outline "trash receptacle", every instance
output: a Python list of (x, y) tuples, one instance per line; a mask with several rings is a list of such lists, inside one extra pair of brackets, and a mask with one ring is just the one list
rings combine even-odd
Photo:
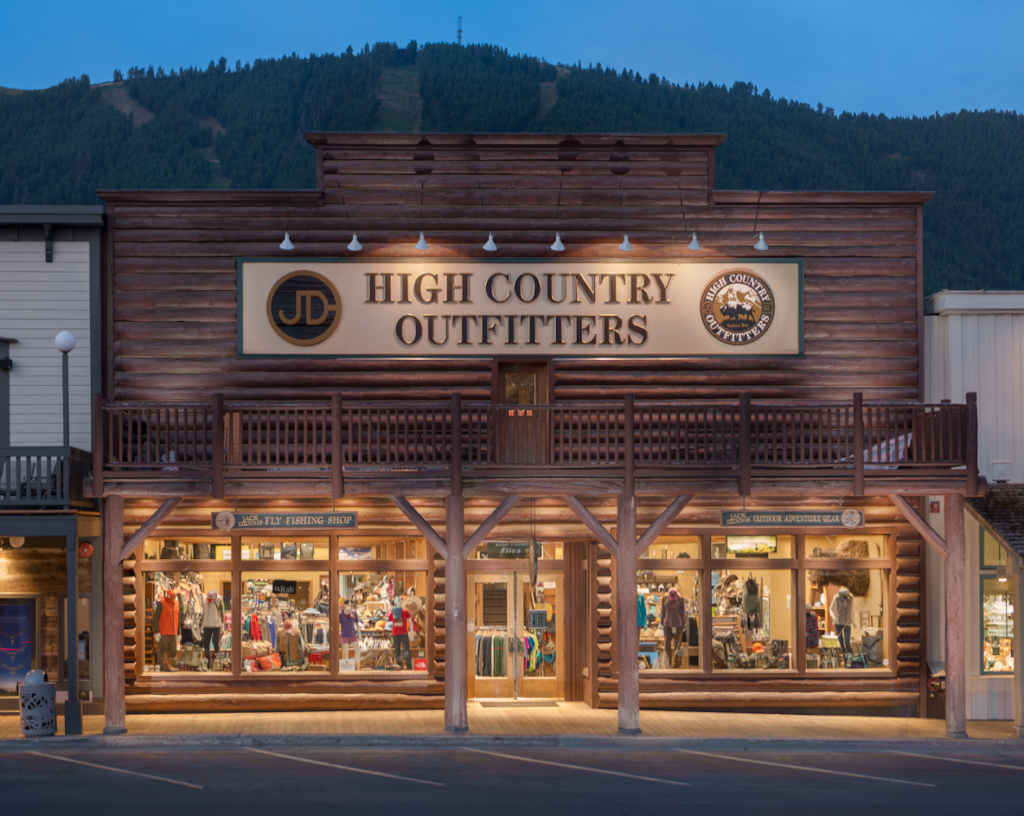
[(55, 684), (45, 681), (44, 671), (32, 670), (27, 674), (24, 682), (18, 685), (22, 735), (26, 737), (53, 736), (57, 731), (56, 696)]

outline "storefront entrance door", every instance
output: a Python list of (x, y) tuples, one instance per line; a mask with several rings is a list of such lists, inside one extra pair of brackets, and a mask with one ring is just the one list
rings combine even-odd
[(559, 644), (565, 644), (564, 627), (562, 573), (539, 573), (536, 586), (531, 588), (528, 572), (470, 572), (467, 579), (470, 608), (468, 648), (468, 694), (471, 699), (564, 699), (564, 656)]

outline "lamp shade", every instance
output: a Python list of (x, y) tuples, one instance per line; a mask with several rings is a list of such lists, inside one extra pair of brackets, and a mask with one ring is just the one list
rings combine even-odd
[(687, 248), (692, 251), (698, 251), (702, 248), (697, 238), (696, 232), (692, 232), (692, 239)]
[(56, 335), (54, 344), (57, 349), (63, 353), (69, 353), (76, 348), (77, 342), (74, 334), (69, 331), (61, 331)]
[(497, 247), (494, 241), (493, 237), (493, 233), (489, 233), (489, 236), (486, 242), (482, 248), (486, 251), (492, 252), (497, 250)]
[(763, 232), (759, 232), (759, 237), (753, 248), (759, 251), (765, 251), (769, 249), (769, 245), (765, 241)]
[(421, 231), (419, 238), (415, 246), (416, 249), (421, 251), (429, 249), (429, 246), (425, 239), (424, 233)]
[(564, 251), (565, 248), (560, 238), (560, 233), (556, 232), (556, 237), (554, 242), (550, 248), (553, 251), (559, 252)]
[(619, 251), (630, 252), (633, 250), (628, 238), (628, 234), (624, 234), (624, 238), (622, 242), (619, 246)]
[(354, 232), (352, 239), (347, 246), (348, 249), (353, 252), (359, 252), (363, 247), (359, 242), (356, 234)]
[(279, 248), (283, 250), (293, 250), (294, 246), (290, 239), (288, 231), (286, 229), (284, 240), (280, 243)]

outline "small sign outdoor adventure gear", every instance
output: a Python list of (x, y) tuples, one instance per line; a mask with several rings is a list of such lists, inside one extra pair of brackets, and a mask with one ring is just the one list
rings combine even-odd
[(224, 531), (240, 529), (357, 529), (357, 512), (289, 513), (251, 513), (222, 511), (211, 514), (212, 528)]
[(849, 509), (830, 511), (721, 511), (721, 523), (723, 527), (751, 526), (756, 527), (805, 527), (832, 526), (850, 528), (864, 526), (864, 513), (860, 510)]

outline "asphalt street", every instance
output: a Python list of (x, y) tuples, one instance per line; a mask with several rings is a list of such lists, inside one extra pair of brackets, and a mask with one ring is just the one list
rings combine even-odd
[(981, 804), (997, 812), (1021, 812), (1024, 752), (986, 748), (879, 750), (802, 750), (693, 748), (657, 751), (634, 751), (508, 748), (321, 749), (317, 748), (113, 750), (91, 749), (68, 751), (44, 742), (34, 742), (23, 751), (0, 754), (0, 789), (5, 813), (146, 814), (213, 812), (363, 813), (451, 814), (471, 811), (489, 816), (551, 814), (666, 814), (693, 807), (712, 808), (705, 813), (808, 813), (851, 814), (907, 812), (908, 807), (938, 814), (975, 812)]

